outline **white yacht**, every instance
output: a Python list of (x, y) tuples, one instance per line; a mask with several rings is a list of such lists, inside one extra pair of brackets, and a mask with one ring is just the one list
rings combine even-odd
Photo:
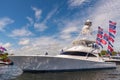
[[(100, 58), (98, 52), (99, 51), (99, 47), (97, 45), (93, 45), (95, 44), (95, 41), (88, 40), (84, 39), (80, 40), (81, 39), (76, 39), (78, 40), (73, 41), (73, 45), (70, 47), (66, 49), (63, 49), (61, 54), (55, 56), (49, 55), (13, 55), (8, 57), (14, 62), (14, 65), (16, 65), (23, 69), (23, 71), (73, 71), (82, 70), (99, 69), (111, 69), (116, 68), (116, 64), (111, 62), (104, 62), (104, 61), (101, 56)], [(89, 22), (85, 23), (85, 26), (82, 31), (82, 32), (85, 36), (87, 32), (88, 35), (89, 30), (87, 31), (83, 30), (86, 28), (88, 29), (88, 26), (90, 29), (91, 24), (87, 24), (91, 22), (87, 21)]]

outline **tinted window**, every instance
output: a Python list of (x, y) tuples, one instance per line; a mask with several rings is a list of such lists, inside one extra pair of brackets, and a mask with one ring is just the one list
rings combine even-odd
[(95, 55), (88, 53), (90, 54), (83, 52), (63, 52), (62, 54), (66, 55), (70, 55), (83, 56), (87, 56), (88, 55), (90, 57), (97, 57)]

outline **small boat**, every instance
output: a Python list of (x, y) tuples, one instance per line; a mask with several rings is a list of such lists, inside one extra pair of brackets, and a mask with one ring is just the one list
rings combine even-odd
[(118, 65), (120, 65), (120, 56), (111, 56), (108, 58), (109, 57), (104, 57), (105, 62), (114, 62)]
[[(73, 40), (73, 45), (70, 47), (66, 49), (62, 49), (62, 50), (61, 54), (53, 56), (51, 55), (33, 55), (35, 54), (31, 55), (12, 55), (8, 57), (13, 61), (14, 61), (14, 65), (16, 65), (20, 67), (24, 71), (39, 71), (43, 72), (54, 71), (74, 71), (83, 70), (100, 69), (112, 69), (116, 68), (116, 64), (111, 62), (106, 62), (101, 58), (103, 57), (99, 57), (98, 51), (99, 49), (100, 48), (96, 46), (98, 45), (94, 45), (95, 43), (95, 41), (88, 40), (84, 39), (78, 39), (74, 41)], [(87, 32), (88, 34), (89, 32), (88, 28), (89, 29), (91, 25), (91, 23), (92, 22), (88, 21), (85, 23), (85, 27), (84, 27), (82, 32), (85, 36)], [(87, 27), (87, 31), (85, 30)]]
[(12, 65), (13, 63), (8, 57), (8, 53), (4, 52), (7, 51), (4, 47), (0, 46), (0, 65)]
[(8, 54), (0, 54), (0, 64), (9, 65), (13, 65), (13, 62), (8, 58)]

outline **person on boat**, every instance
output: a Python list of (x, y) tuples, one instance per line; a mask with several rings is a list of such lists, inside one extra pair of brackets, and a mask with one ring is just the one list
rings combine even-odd
[(48, 55), (48, 52), (46, 52), (45, 55)]
[(64, 52), (63, 49), (62, 49), (60, 53), (61, 54)]

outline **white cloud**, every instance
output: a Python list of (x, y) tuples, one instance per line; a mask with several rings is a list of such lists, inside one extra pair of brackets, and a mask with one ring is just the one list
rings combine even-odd
[(24, 28), (20, 29), (17, 29), (13, 30), (10, 36), (13, 37), (20, 37), (31, 36), (32, 34), (33, 33), (28, 30)]
[(39, 20), (41, 16), (42, 10), (35, 7), (31, 7), (33, 8), (31, 9), (35, 11), (35, 17), (38, 21)]
[(34, 23), (34, 27), (36, 30), (41, 32), (45, 30), (47, 27), (44, 23)]
[(117, 21), (117, 23), (120, 23), (120, 19), (118, 18), (120, 11), (120, 6), (119, 5), (120, 1), (119, 0), (113, 1), (115, 0), (100, 0), (99, 3), (96, 4), (94, 8), (94, 10), (90, 15), (91, 19), (92, 17), (93, 24), (96, 30), (97, 28), (96, 27), (100, 26), (107, 30), (108, 28), (108, 21), (110, 20)]
[(30, 40), (28, 39), (21, 39), (18, 44), (21, 45), (28, 45), (30, 42)]
[(68, 26), (70, 27), (65, 27), (65, 29), (61, 32), (67, 34), (74, 32), (77, 32), (78, 30), (77, 26)]
[(3, 31), (5, 27), (9, 24), (13, 23), (15, 21), (7, 17), (3, 17), (5, 18), (1, 18), (0, 21), (0, 31)]
[(30, 24), (31, 25), (33, 25), (34, 22), (32, 18), (28, 16), (26, 17)]
[(120, 30), (120, 26), (119, 28), (120, 22), (119, 16), (120, 10), (120, 4), (119, 6), (120, 0), (99, 0), (98, 2), (93, 8), (94, 11), (92, 13), (88, 13), (90, 14), (89, 17), (91, 17), (91, 18), (93, 22), (94, 31), (95, 30), (97, 30), (97, 27), (100, 26), (104, 29), (104, 31), (108, 32), (109, 23), (109, 19), (110, 20), (117, 22), (117, 34), (115, 39), (114, 48), (115, 50), (119, 50), (120, 44), (117, 42), (119, 42)]
[(0, 46), (2, 46), (7, 49), (8, 54), (9, 53), (13, 53), (14, 49), (12, 49), (13, 45), (9, 42), (5, 43), (0, 43)]
[(56, 8), (51, 11), (50, 10), (50, 14), (49, 12), (48, 14), (44, 20), (40, 22), (41, 14), (42, 14), (42, 10), (35, 7), (31, 7), (33, 8), (31, 9), (35, 11), (35, 21), (34, 19), (30, 17), (26, 17), (29, 22), (29, 24), (28, 22), (29, 26), (34, 26), (35, 30), (42, 32), (43, 31), (47, 29), (47, 28), (46, 24), (49, 19), (56, 13), (57, 9), (58, 8)]
[(87, 0), (69, 0), (68, 4), (69, 2), (69, 6), (74, 7), (79, 6)]
[(8, 42), (2, 45), (2, 46), (6, 48), (6, 49), (11, 47), (12, 45), (12, 44)]
[(70, 27), (66, 27), (62, 30), (64, 31), (61, 31), (61, 33), (60, 38), (66, 40), (74, 39), (73, 38), (72, 33), (78, 32), (78, 27), (76, 26), (68, 26)]
[[(59, 54), (60, 49), (61, 49), (69, 45), (70, 43), (69, 44), (65, 42), (69, 42), (75, 39), (78, 35), (74, 35), (74, 37), (71, 33), (77, 32), (78, 34), (80, 33), (84, 23), (80, 23), (85, 19), (89, 17), (88, 16), (90, 17), (90, 18), (93, 22), (93, 26), (91, 26), (95, 29), (93, 30), (97, 29), (97, 26), (102, 26), (102, 27), (107, 29), (109, 19), (113, 19), (113, 20), (117, 21), (118, 24), (120, 24), (119, 15), (120, 11), (120, 7), (119, 5), (120, 1), (119, 0), (113, 1), (115, 0), (110, 0), (104, 1), (106, 0), (100, 0), (99, 3), (98, 3), (94, 6), (93, 7), (92, 12), (90, 11), (87, 17), (85, 15), (84, 19), (80, 17), (79, 18), (77, 14), (77, 18), (74, 18), (74, 20), (68, 20), (68, 21), (65, 19), (61, 21), (63, 21), (62, 24), (64, 24), (59, 26), (61, 26), (60, 31), (56, 36), (61, 38), (57, 39), (53, 37), (42, 37), (30, 39), (31, 43), (29, 43), (27, 44), (26, 44), (27, 42), (26, 41), (22, 43), (21, 41), (21, 43), (27, 45), (23, 45), (20, 50), (16, 50), (20, 52), (18, 53), (22, 53), (19, 51), (23, 51), (23, 53), (30, 54), (43, 54), (47, 51), (51, 54)], [(41, 31), (43, 31), (47, 28), (45, 24), (41, 23), (36, 23), (35, 22), (34, 27), (37, 29)], [(76, 0), (70, 0), (74, 2), (72, 3), (71, 1), (71, 6), (78, 6), (82, 4), (85, 0), (84, 0), (80, 3), (75, 3), (78, 1)], [(54, 13), (52, 13), (47, 16), (49, 17), (46, 17), (46, 20), (50, 19), (53, 14)], [(119, 37), (119, 36), (120, 35), (116, 35), (117, 37), (117, 42)], [(65, 40), (68, 39), (69, 37), (70, 41)], [(120, 31), (118, 30), (118, 34), (119, 34)], [(62, 41), (61, 39), (66, 39)], [(119, 29), (119, 27), (117, 27), (118, 29)], [(118, 44), (119, 43), (115, 44), (118, 45)], [(81, 0), (78, 0), (79, 1)]]
[[(75, 37), (77, 37), (79, 34), (81, 29), (80, 28), (81, 28), (80, 22), (78, 20), (68, 20), (68, 21), (66, 21), (64, 20), (63, 25), (64, 25), (64, 28), (63, 27), (61, 28), (60, 37), (61, 39), (64, 39), (64, 40), (70, 40), (71, 41), (74, 40)], [(61, 26), (62, 26), (62, 25)]]
[(55, 12), (56, 13), (58, 8), (53, 9), (50, 13), (49, 12), (46, 18), (44, 19), (43, 23), (46, 23), (48, 19), (49, 20), (54, 14), (55, 16)]
[[(31, 43), (21, 46), (21, 48), (17, 50), (16, 51), (17, 54), (22, 54), (23, 53), (24, 54), (45, 54), (45, 52), (47, 52), (51, 55), (59, 54), (61, 49), (66, 45), (64, 44), (60, 44), (63, 42), (59, 40), (54, 38), (55, 37), (51, 37), (43, 36), (45, 37), (32, 38), (30, 39)], [(22, 51), (22, 53), (20, 52)]]

